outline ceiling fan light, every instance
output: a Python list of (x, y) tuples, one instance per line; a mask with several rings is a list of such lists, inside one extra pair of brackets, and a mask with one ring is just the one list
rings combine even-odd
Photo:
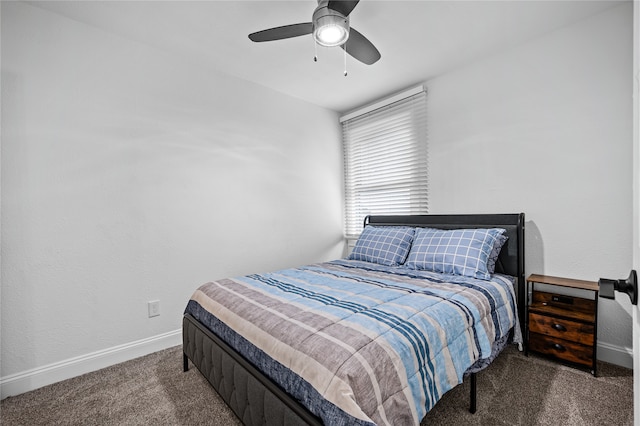
[(341, 45), (346, 42), (349, 36), (349, 29), (348, 18), (334, 13), (330, 13), (321, 16), (317, 16), (314, 20), (314, 29), (313, 34), (316, 41), (320, 45), (329, 47)]
[(338, 26), (330, 25), (332, 26), (326, 26), (319, 28), (316, 34), (318, 42), (323, 45), (328, 46), (334, 46), (339, 45), (346, 41), (347, 35), (346, 31), (342, 28)]

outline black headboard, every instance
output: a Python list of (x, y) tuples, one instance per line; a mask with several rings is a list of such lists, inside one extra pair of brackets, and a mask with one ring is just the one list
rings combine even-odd
[(496, 266), (497, 271), (517, 278), (517, 286), (516, 290), (518, 307), (521, 324), (524, 324), (524, 315), (526, 288), (524, 276), (525, 272), (524, 239), (524, 212), (514, 214), (474, 214), (432, 215), (386, 216), (378, 216), (372, 215), (365, 218), (365, 225), (428, 227), (443, 229), (481, 228), (505, 228), (508, 239), (502, 249)]

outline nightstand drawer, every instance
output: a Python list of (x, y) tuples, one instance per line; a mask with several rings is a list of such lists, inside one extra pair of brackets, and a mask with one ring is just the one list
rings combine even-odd
[(529, 330), (533, 333), (542, 334), (591, 346), (594, 344), (594, 324), (588, 324), (532, 313), (529, 314)]
[(594, 350), (593, 346), (587, 346), (561, 339), (535, 333), (530, 333), (529, 340), (529, 348), (533, 351), (553, 356), (560, 359), (590, 367), (593, 363)]

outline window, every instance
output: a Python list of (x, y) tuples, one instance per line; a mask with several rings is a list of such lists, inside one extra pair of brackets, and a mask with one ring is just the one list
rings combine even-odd
[(426, 93), (421, 85), (363, 110), (357, 111), (341, 118), (343, 134), (345, 177), (345, 234), (347, 238), (355, 238), (362, 232), (364, 216), (371, 214), (388, 214), (392, 215), (415, 214), (424, 214), (428, 213), (427, 182)]

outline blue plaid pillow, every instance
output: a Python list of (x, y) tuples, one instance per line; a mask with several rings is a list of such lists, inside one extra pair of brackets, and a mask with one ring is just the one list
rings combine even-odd
[(365, 227), (357, 241), (351, 254), (349, 255), (348, 259), (372, 262), (390, 266), (395, 266), (403, 264), (411, 247), (414, 235), (415, 228), (399, 226), (369, 226)]
[(497, 238), (505, 231), (497, 228), (489, 229), (469, 229), (443, 230), (427, 228), (417, 229), (412, 247), (407, 259), (406, 266), (413, 269), (420, 269), (443, 273), (455, 274), (488, 280), (491, 274), (487, 268), (487, 263)]

